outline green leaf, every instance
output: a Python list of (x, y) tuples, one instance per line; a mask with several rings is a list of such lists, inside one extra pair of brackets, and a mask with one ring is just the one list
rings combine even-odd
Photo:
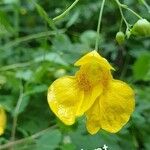
[(61, 140), (61, 134), (59, 130), (51, 130), (49, 131), (43, 135), (38, 139), (36, 140), (37, 146), (36, 150), (53, 150), (57, 147), (58, 147), (59, 144)]
[(64, 144), (61, 148), (61, 150), (76, 150), (76, 146), (74, 144), (70, 143), (68, 144)]
[(33, 88), (32, 86), (30, 87), (28, 87), (27, 91), (23, 94), (25, 94), (25, 96), (34, 94), (39, 93), (45, 92), (46, 91), (48, 87), (47, 86), (43, 84), (44, 85), (38, 85)]
[(12, 111), (14, 107), (13, 108), (14, 104), (14, 100), (13, 102), (14, 98), (12, 95), (0, 95), (0, 103), (8, 112), (12, 112)]
[(30, 80), (33, 75), (33, 72), (30, 70), (23, 70), (25, 71), (21, 70), (18, 70), (16, 73), (16, 78), (22, 79), (26, 81)]
[(17, 3), (19, 1), (17, 0), (1, 0), (5, 2), (2, 3), (6, 4), (10, 4)]
[(61, 55), (56, 53), (50, 52), (52, 53), (47, 53), (45, 57), (41, 56), (35, 58), (35, 62), (47, 61), (52, 62), (57, 64), (66, 65), (67, 65), (67, 62), (66, 61), (62, 59)]
[(8, 20), (8, 18), (6, 14), (4, 12), (0, 11), (0, 35), (6, 35), (4, 34), (9, 35), (11, 31), (12, 33), (13, 31), (13, 29), (10, 24)]
[(80, 12), (78, 11), (76, 11), (71, 17), (69, 21), (67, 23), (66, 27), (70, 27), (71, 26), (76, 22), (79, 17)]
[[(96, 31), (90, 30), (86, 30), (88, 31), (83, 32), (80, 37), (81, 42), (89, 46), (93, 46), (95, 44), (95, 40), (97, 36), (97, 35)], [(100, 44), (102, 42), (102, 38), (100, 37), (99, 36)]]
[(149, 81), (150, 79), (150, 53), (148, 52), (143, 54), (136, 60), (136, 61), (133, 67), (133, 71), (134, 79), (136, 80), (140, 80)]
[[(84, 122), (80, 122), (79, 127), (76, 131), (71, 133), (70, 135), (72, 143), (76, 145), (77, 149), (91, 150), (93, 149), (102, 148), (105, 143), (109, 148), (116, 150), (121, 150), (120, 145), (119, 147), (118, 142), (119, 138), (114, 134), (110, 134), (101, 130), (100, 132), (94, 135), (92, 135), (88, 134), (85, 128), (84, 126), (83, 128), (83, 123)], [(82, 125), (80, 124), (82, 123)]]
[(3, 86), (7, 81), (6, 77), (1, 75), (0, 76), (0, 88), (2, 84)]
[(29, 96), (23, 96), (23, 99), (19, 109), (18, 114), (19, 114), (25, 111), (26, 108), (29, 103), (29, 99), (30, 101)]

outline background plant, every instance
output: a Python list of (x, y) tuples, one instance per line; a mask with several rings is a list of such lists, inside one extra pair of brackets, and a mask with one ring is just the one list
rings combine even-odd
[[(49, 109), (46, 96), (48, 86), (57, 78), (66, 74), (74, 74), (73, 62), (81, 56), (95, 47), (95, 42), (98, 16), (99, 16), (100, 0), (93, 0), (79, 1), (77, 5), (68, 13), (60, 19), (53, 22), (50, 18), (54, 18), (60, 14), (74, 2), (73, 0), (47, 0), (43, 1), (35, 0), (34, 2), (29, 0), (25, 1), (13, 0), (1, 0), (0, 3), (0, 104), (6, 109), (8, 118), (7, 128), (4, 135), (0, 137), (0, 150), (4, 146), (18, 150), (24, 149), (29, 150), (33, 149), (46, 150), (60, 149), (64, 150), (85, 149), (92, 149), (100, 147), (106, 144), (112, 149), (118, 150), (127, 149), (135, 150), (140, 149), (148, 150), (150, 146), (149, 128), (150, 122), (149, 118), (150, 110), (150, 81), (150, 41), (149, 37), (144, 38), (131, 35), (129, 39), (125, 41), (123, 45), (118, 45), (115, 40), (116, 33), (120, 30), (121, 18), (119, 7), (114, 0), (106, 1), (103, 15), (99, 40), (100, 53), (112, 62), (116, 69), (114, 76), (130, 83), (135, 90), (136, 94), (136, 108), (131, 120), (118, 134), (111, 134), (103, 131), (93, 136), (88, 134), (84, 126), (84, 118), (80, 118), (74, 126), (69, 127), (62, 124), (53, 114)], [(123, 0), (122, 3), (127, 5), (138, 13), (142, 17), (150, 21), (150, 16), (148, 2), (141, 0), (137, 1), (133, 0)], [(138, 19), (138, 18), (126, 9), (123, 9), (123, 13), (129, 24), (133, 25)], [(121, 29), (125, 33), (127, 28), (127, 24), (123, 23)]]

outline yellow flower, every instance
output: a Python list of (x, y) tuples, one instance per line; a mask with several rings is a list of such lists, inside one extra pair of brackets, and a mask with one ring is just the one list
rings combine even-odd
[(0, 106), (0, 137), (4, 132), (4, 130), (6, 126), (6, 122), (7, 118), (6, 120), (6, 114), (3, 108)]
[(48, 102), (51, 109), (57, 116), (61, 120), (68, 125), (72, 125), (75, 121), (76, 117), (83, 116), (81, 115), (85, 114), (87, 118), (87, 129), (91, 135), (95, 133), (101, 128), (110, 132), (116, 132), (121, 129), (121, 128), (129, 119), (134, 107), (134, 94), (131, 88), (125, 83), (118, 80), (114, 80), (111, 74), (111, 70), (113, 67), (109, 64), (107, 60), (99, 55), (96, 51), (92, 51), (84, 56), (75, 63), (75, 66), (81, 66), (74, 76), (68, 76), (60, 78), (55, 81), (51, 85), (48, 90)]

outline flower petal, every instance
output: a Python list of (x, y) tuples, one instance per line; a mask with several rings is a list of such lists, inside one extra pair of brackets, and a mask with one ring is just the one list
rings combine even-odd
[(80, 91), (76, 82), (76, 80), (74, 77), (68, 76), (66, 77), (64, 77), (60, 78), (53, 82), (53, 84), (49, 87), (48, 94), (48, 101), (49, 105), (52, 110), (60, 120), (62, 120), (65, 124), (70, 125), (74, 123), (75, 122), (76, 112), (78, 110), (79, 100), (80, 102), (83, 98), (83, 91)]
[(88, 131), (90, 134), (94, 134), (98, 132), (100, 128), (100, 109), (98, 101), (99, 102), (97, 99), (92, 106), (86, 113), (87, 122), (86, 123), (86, 127)]
[(96, 86), (94, 86), (91, 90), (87, 91), (84, 91), (84, 97), (80, 102), (77, 113), (77, 116), (81, 116), (82, 115), (92, 106), (96, 99), (102, 92), (103, 88), (101, 84), (100, 84)]
[(6, 114), (3, 108), (0, 106), (0, 134), (1, 136), (4, 132), (5, 126), (6, 128), (6, 123), (7, 119)]
[(95, 63), (95, 62), (100, 64), (102, 68), (105, 68), (110, 70), (111, 69), (115, 70), (114, 69), (111, 65), (110, 65), (108, 61), (97, 53), (98, 52), (94, 50), (94, 51), (91, 52), (87, 54), (80, 59), (75, 63), (75, 66), (81, 66), (86, 64), (89, 63), (91, 64), (92, 62)]
[(109, 132), (110, 132), (114, 133), (119, 131), (128, 121), (132, 112), (133, 112), (135, 103), (134, 97), (134, 93), (132, 89), (125, 83), (121, 81), (117, 80), (113, 80), (107, 90), (101, 95), (99, 100), (100, 108), (100, 116), (101, 128)]

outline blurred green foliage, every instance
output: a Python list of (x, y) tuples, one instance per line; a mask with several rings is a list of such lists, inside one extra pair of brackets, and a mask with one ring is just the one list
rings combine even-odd
[[(120, 46), (115, 42), (115, 36), (119, 29), (121, 19), (118, 7), (114, 1), (107, 1), (104, 9), (104, 13), (102, 21), (102, 28), (100, 37), (99, 52), (109, 60), (117, 70), (113, 73), (115, 78), (119, 78), (131, 84), (135, 91), (136, 95), (136, 108), (128, 124), (117, 134), (112, 134), (102, 131), (93, 136), (88, 134), (85, 128), (84, 118), (79, 118), (76, 124), (70, 127), (66, 126), (60, 122), (50, 110), (47, 103), (47, 87), (57, 78), (67, 74), (73, 74), (74, 70), (73, 63), (81, 56), (94, 48), (100, 0), (87, 0), (81, 1), (66, 16), (55, 23), (50, 19), (58, 15), (74, 2), (71, 0), (46, 0), (42, 1), (38, 0), (30, 1), (32, 0), (1, 0), (0, 3), (0, 104), (7, 110), (8, 121), (6, 130), (4, 135), (0, 137), (0, 146), (6, 143), (10, 140), (13, 123), (13, 119), (17, 114), (18, 120), (16, 131), (16, 140), (25, 138), (42, 130), (55, 125), (57, 126), (49, 130), (35, 139), (31, 139), (23, 143), (14, 146), (14, 150), (52, 150), (56, 149), (67, 150), (80, 150), (78, 149), (90, 150), (102, 147), (105, 143), (112, 150), (150, 150), (150, 144), (150, 94), (150, 38), (140, 38), (132, 36), (126, 41), (124, 45)], [(148, 20), (150, 20), (150, 16), (142, 1), (130, 0), (121, 0), (126, 4)], [(132, 24), (136, 22), (137, 18), (124, 9), (124, 13), (129, 23)], [(22, 94), (22, 102), (19, 111), (15, 114), (16, 105), (21, 94)], [(125, 31), (124, 25), (121, 31)]]

